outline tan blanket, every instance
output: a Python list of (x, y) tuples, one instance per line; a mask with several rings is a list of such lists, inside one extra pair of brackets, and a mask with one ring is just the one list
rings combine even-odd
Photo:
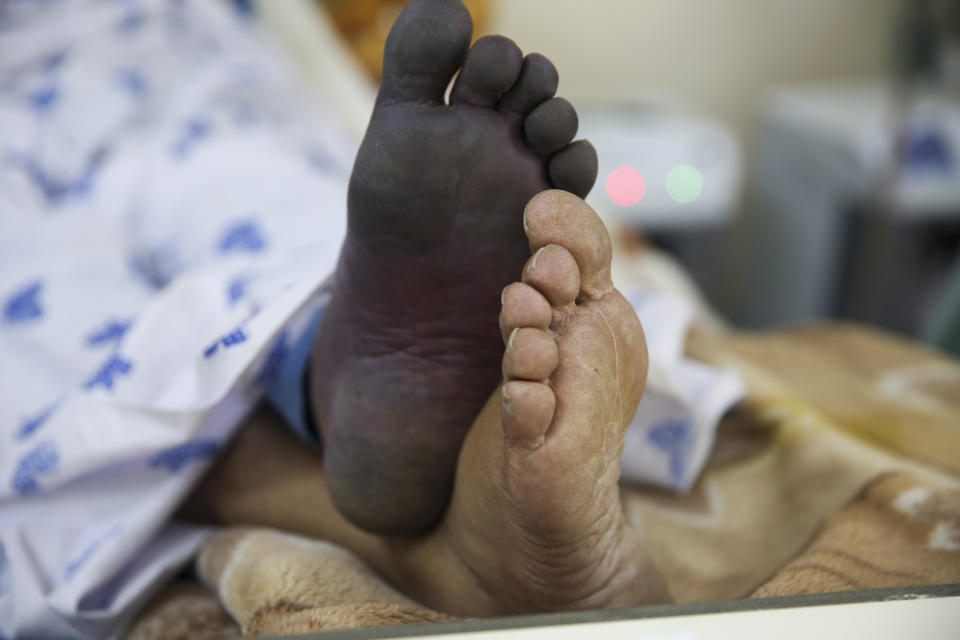
[[(715, 600), (869, 588), (960, 582), (960, 365), (914, 344), (861, 328), (832, 325), (784, 333), (690, 339), (689, 349), (697, 358), (738, 368), (749, 388), (747, 401), (723, 421), (708, 469), (689, 496), (676, 496), (638, 487), (623, 488), (625, 510), (677, 601)], [(317, 456), (295, 441), (270, 413), (261, 411), (246, 425), (232, 448), (191, 500), (185, 515), (228, 524), (257, 524), (275, 529), (227, 528), (210, 540), (198, 559), (197, 572), (211, 590), (204, 592), (196, 584), (178, 583), (156, 600), (131, 628), (129, 638), (215, 638), (243, 632), (252, 635), (404, 624), (446, 619), (401, 595), (352, 554), (332, 544), (308, 539), (320, 527), (309, 507), (316, 484)]]

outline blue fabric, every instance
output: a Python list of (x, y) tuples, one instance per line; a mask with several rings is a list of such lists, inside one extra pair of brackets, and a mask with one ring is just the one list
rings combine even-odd
[[(310, 415), (306, 397), (308, 390), (307, 379), (310, 354), (325, 308), (324, 307), (314, 313), (304, 330), (287, 345), (284, 333), (275, 348), (278, 357), (274, 359), (275, 370), (265, 380), (265, 391), (267, 399), (286, 421), (289, 427), (303, 439), (314, 446), (321, 446), (322, 440)], [(266, 367), (271, 367), (269, 360)]]

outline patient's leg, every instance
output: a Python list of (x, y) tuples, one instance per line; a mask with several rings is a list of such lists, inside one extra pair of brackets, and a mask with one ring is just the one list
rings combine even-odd
[[(549, 60), (536, 54), (525, 57), (514, 43), (502, 37), (483, 37), (469, 50), (472, 28), (469, 15), (459, 0), (414, 0), (399, 18), (387, 42), (382, 86), (366, 137), (357, 157), (350, 184), (348, 233), (342, 249), (331, 301), (319, 330), (311, 372), (313, 405), (324, 443), (327, 486), (335, 504), (348, 519), (364, 529), (389, 534), (416, 534), (438, 523), (449, 500), (457, 455), (469, 426), (500, 379), (501, 344), (496, 320), (500, 294), (529, 256), (521, 219), (523, 207), (534, 194), (553, 186), (585, 196), (596, 177), (596, 153), (586, 141), (572, 144), (578, 117), (568, 102), (553, 97), (559, 79)], [(443, 92), (459, 68), (463, 67), (447, 105)]]
[(421, 538), (384, 538), (360, 531), (337, 513), (326, 493), (315, 494), (322, 482), (321, 457), (303, 447), (280, 428), (257, 425), (242, 434), (237, 449), (224, 459), (194, 499), (193, 513), (217, 513), (221, 522), (269, 525), (325, 538), (351, 549), (421, 603), (447, 613), (464, 616), (612, 607), (663, 601), (669, 596), (623, 515), (617, 484), (625, 431), (642, 394), (647, 362), (644, 338), (634, 311), (609, 281), (610, 243), (601, 222), (585, 203), (566, 192), (550, 191), (533, 198), (524, 215), (533, 256), (522, 270), (522, 279), (505, 290), (499, 322), (506, 350), (501, 347), (504, 384), (489, 399), (472, 426), (460, 456), (451, 506), (439, 528)]

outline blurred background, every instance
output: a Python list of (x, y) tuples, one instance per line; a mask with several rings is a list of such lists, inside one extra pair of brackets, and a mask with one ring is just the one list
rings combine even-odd
[[(714, 317), (740, 328), (765, 329), (825, 319), (852, 319), (906, 334), (960, 355), (960, 0), (495, 0), (469, 1), (479, 33), (504, 33), (525, 49), (550, 56), (561, 72), (560, 94), (575, 102), (581, 116), (581, 135), (593, 141), (600, 155), (600, 176), (590, 200), (624, 247), (657, 247), (682, 266)], [(313, 0), (261, 3), (251, 5), (327, 94), (335, 86), (341, 113), (359, 133), (366, 121), (386, 33), (405, 2), (385, 0)], [(316, 46), (317, 33), (342, 41), (344, 59)]]

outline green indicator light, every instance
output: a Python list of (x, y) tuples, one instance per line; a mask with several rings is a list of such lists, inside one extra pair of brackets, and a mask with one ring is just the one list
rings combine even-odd
[(671, 198), (680, 203), (685, 204), (697, 200), (702, 194), (704, 181), (701, 173), (694, 167), (687, 165), (682, 165), (676, 167), (669, 172), (666, 179), (666, 189)]

